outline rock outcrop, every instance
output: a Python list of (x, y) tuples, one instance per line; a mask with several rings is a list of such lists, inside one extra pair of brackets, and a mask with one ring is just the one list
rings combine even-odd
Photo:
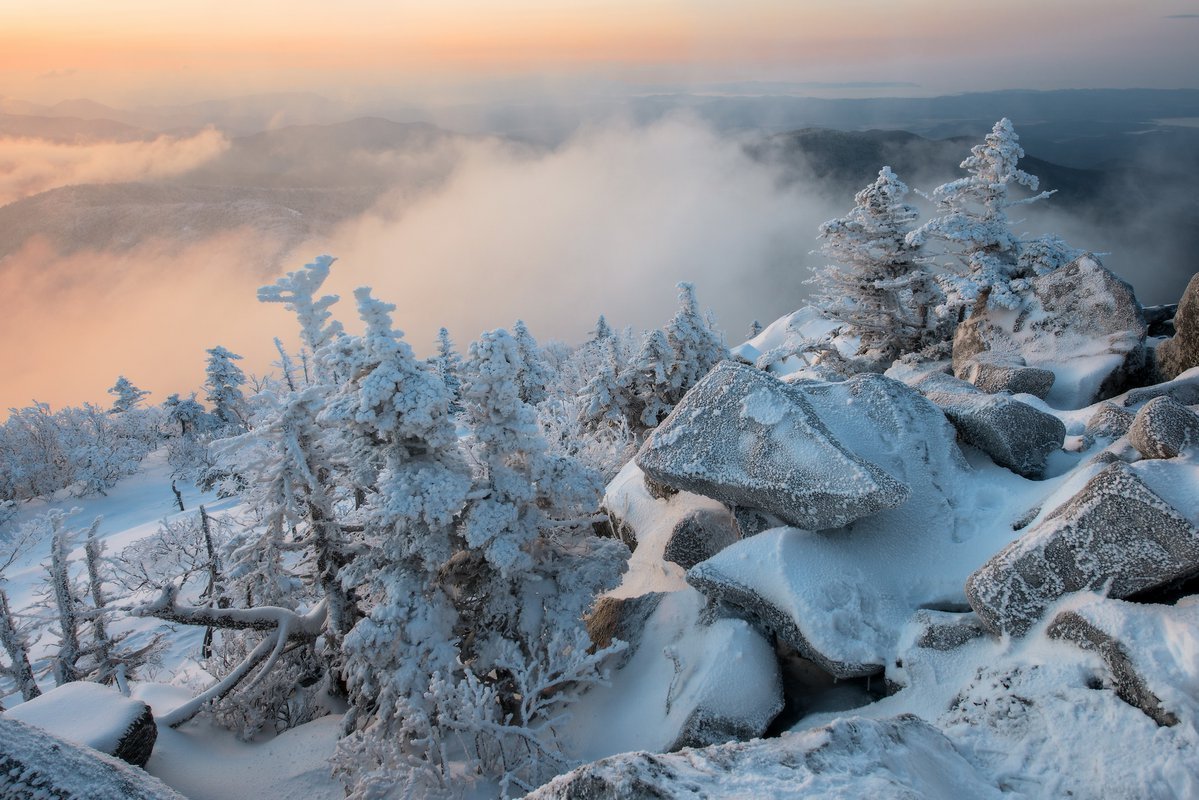
[(1101, 265), (1094, 256), (1083, 256), (1065, 267), (1030, 280), (1031, 287), (1019, 309), (1008, 309), (989, 304), (984, 295), (970, 317), (958, 327), (953, 344), (954, 371), (964, 370), (967, 361), (987, 352), (989, 358), (1020, 358), (1029, 366), (1054, 372), (1055, 381), (1045, 399), (1056, 408), (1080, 408), (1122, 392), (1145, 372), (1147, 324), (1131, 287)]
[(1055, 417), (1005, 395), (991, 395), (962, 380), (940, 373), (932, 373), (920, 379), (915, 387), (941, 409), (953, 424), (963, 440), (986, 453), (998, 464), (1026, 477), (1039, 478), (1042, 474), (1049, 454), (1062, 448), (1066, 434), (1065, 425)]
[(1156, 350), (1156, 368), (1162, 380), (1171, 380), (1182, 373), (1199, 365), (1199, 272), (1190, 278), (1173, 318), (1175, 332), (1173, 337), (1161, 343)]
[(756, 369), (732, 362), (721, 362), (692, 388), (636, 455), (636, 464), (652, 479), (678, 489), (704, 495), (730, 505), (762, 509), (797, 527), (815, 530), (837, 528), (853, 520), (903, 504), (911, 494), (909, 488), (877, 466), (854, 454), (821, 421), (803, 391)]
[(991, 631), (1022, 635), (1035, 626), (1052, 603), (1067, 593), (1085, 590), (1098, 591), (1107, 587), (1112, 597), (1123, 598), (1199, 572), (1199, 529), (1145, 484), (1135, 471), (1123, 463), (1112, 463), (1092, 478), (1079, 492), (972, 574), (966, 582), (966, 594), (973, 609)]

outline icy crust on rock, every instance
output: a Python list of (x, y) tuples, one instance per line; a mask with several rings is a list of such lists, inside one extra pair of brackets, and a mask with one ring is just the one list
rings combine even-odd
[[(962, 586), (967, 576), (1014, 535), (1008, 522), (980, 517), (977, 508), (1001, 502), (1000, 496), (1019, 498), (1029, 491), (1029, 483), (1001, 469), (984, 479), (968, 467), (957, 446), (955, 432), (935, 406), (909, 387), (879, 375), (861, 375), (840, 383), (808, 383), (796, 387), (842, 439), (912, 487), (912, 497), (902, 505), (856, 521), (840, 529), (818, 533), (794, 528), (771, 529), (735, 544), (689, 571), (686, 580), (712, 598), (721, 600), (839, 678), (878, 672), (894, 650), (897, 634), (916, 608), (927, 605), (964, 604)], [(987, 483), (994, 494), (974, 492), (969, 483), (975, 479)]]
[(986, 351), (998, 357), (1021, 357), (1028, 366), (1052, 371), (1056, 378), (1046, 397), (1051, 407), (1067, 409), (1079, 408), (1121, 392), (1124, 382), (1144, 367), (1147, 325), (1131, 287), (1104, 267), (1092, 256), (1081, 257), (1067, 266), (1031, 280), (1031, 292), (1020, 307), (1011, 310), (994, 304), (979, 308), (958, 329), (952, 349), (955, 367)]
[(774, 739), (727, 744), (663, 755), (641, 752), (623, 754), (590, 764), (563, 775), (529, 795), (530, 800), (628, 800), (636, 798), (663, 800), (705, 800), (709, 798), (774, 798), (781, 800), (823, 797), (902, 798), (906, 800), (957, 800), (961, 798), (996, 799), (1005, 796), (959, 752), (943, 734), (915, 716), (907, 715), (879, 721), (857, 717), (840, 719), (820, 729), (790, 734)]
[(1022, 635), (1034, 627), (1054, 601), (1069, 592), (1107, 589), (1113, 597), (1122, 598), (1199, 572), (1199, 528), (1154, 491), (1130, 466), (1113, 462), (1092, 478), (1077, 494), (988, 561), (966, 581), (966, 594), (971, 606), (991, 631)]
[(902, 504), (910, 495), (910, 488), (846, 448), (821, 420), (803, 392), (759, 370), (731, 362), (720, 363), (691, 390), (642, 447), (634, 460), (649, 477), (676, 488), (708, 496), (731, 506), (746, 506), (767, 510), (793, 525), (815, 530), (837, 528), (853, 520)]
[(56, 737), (39, 728), (6, 716), (0, 718), (0, 797), (16, 800), (170, 800), (186, 800), (182, 796), (142, 770), (98, 751)]
[(1154, 385), (1135, 389), (1130, 391), (1123, 397), (1122, 404), (1126, 407), (1137, 406), (1157, 397), (1168, 396), (1183, 405), (1190, 406), (1199, 404), (1199, 366), (1182, 373), (1172, 380)]
[(34, 726), (57, 736), (111, 755), (116, 754), (121, 741), (147, 711), (146, 703), (125, 697), (112, 688), (94, 682), (78, 681), (62, 685), (34, 699), (20, 704), (5, 712), (3, 716)]
[(741, 619), (705, 619), (703, 597), (690, 588), (660, 596), (630, 647), (633, 655), (612, 677), (610, 685), (591, 690), (572, 708), (572, 753), (589, 760), (631, 750), (663, 751), (761, 736), (783, 706), (781, 679), (773, 647), (755, 630)]
[(989, 455), (998, 464), (1026, 477), (1037, 478), (1043, 474), (1048, 456), (1062, 447), (1066, 434), (1065, 425), (1056, 417), (1005, 395), (988, 395), (965, 381), (940, 373), (932, 373), (919, 379), (915, 387), (941, 409), (957, 429), (964, 441), (977, 447)]

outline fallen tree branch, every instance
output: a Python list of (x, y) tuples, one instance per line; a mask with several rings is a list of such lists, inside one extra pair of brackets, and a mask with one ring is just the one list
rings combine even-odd
[(289, 645), (311, 643), (322, 633), (327, 617), (327, 603), (323, 600), (305, 614), (281, 607), (267, 606), (248, 609), (227, 609), (176, 605), (178, 585), (165, 586), (158, 600), (132, 609), (134, 616), (153, 617), (167, 621), (224, 629), (269, 631), (268, 635), (227, 675), (211, 687), (184, 704), (156, 718), (159, 723), (175, 728), (193, 718), (208, 702), (218, 700), (228, 694), (262, 662), (266, 662), (253, 683), (257, 683), (278, 661)]

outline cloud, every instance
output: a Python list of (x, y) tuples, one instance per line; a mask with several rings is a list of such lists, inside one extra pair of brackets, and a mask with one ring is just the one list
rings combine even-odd
[(104, 392), (121, 373), (152, 393), (149, 402), (160, 403), (169, 393), (195, 391), (203, 381), (205, 349), (220, 344), (247, 355), (248, 368), (260, 374), (270, 368), (271, 345), (254, 292), (262, 277), (240, 269), (241, 265), (271, 258), (274, 242), (259, 232), (242, 229), (186, 245), (154, 240), (122, 253), (85, 251), (64, 255), (43, 240), (34, 239), (0, 263), (0, 296), (21, 300), (7, 304), (0, 318), (0, 359), (5, 365), (5, 379), (0, 385), (0, 410), (27, 405), (34, 399), (59, 407), (88, 401), (105, 405), (111, 400)]
[(61, 186), (86, 183), (108, 183), (154, 179), (177, 175), (195, 168), (225, 151), (230, 146), (223, 134), (213, 129), (208, 129), (186, 139), (164, 136), (148, 141), (67, 144), (34, 138), (0, 138), (0, 205)]
[(673, 119), (647, 127), (609, 124), (583, 132), (561, 147), (544, 153), (496, 142), (476, 143), (441, 188), (410, 203), (381, 203), (372, 213), (345, 226), (328, 241), (314, 242), (309, 255), (327, 251), (341, 257), (331, 281), (345, 298), (356, 284), (372, 285), (380, 297), (397, 304), (396, 319), (419, 350), (426, 350), (442, 324), (463, 344), (484, 330), (524, 319), (537, 337), (580, 341), (601, 312), (616, 326), (652, 327), (664, 324), (675, 308), (677, 281), (695, 281), (702, 304), (711, 306), (736, 342), (753, 317), (771, 318), (803, 304), (807, 259), (816, 226), (833, 213), (826, 202), (799, 186), (781, 189), (776, 170), (747, 157), (740, 140), (719, 137), (697, 122)]

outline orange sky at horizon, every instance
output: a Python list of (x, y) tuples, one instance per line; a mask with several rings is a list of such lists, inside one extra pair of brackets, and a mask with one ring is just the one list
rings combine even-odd
[(42, 102), (83, 95), (109, 100), (176, 86), (196, 92), (225, 90), (234, 85), (249, 91), (297, 88), (317, 82), (436, 79), (599, 70), (668, 68), (713, 79), (717, 77), (801, 80), (907, 80), (937, 77), (933, 64), (968, 56), (980, 64), (1037, 55), (1054, 39), (1064, 52), (1117, 48), (1154, 55), (1155, 60), (1182, 58), (1192, 49), (1199, 24), (1163, 17), (1186, 3), (1171, 0), (1152, 10), (1129, 0), (1010, 0), (997, 18), (981, 17), (975, 5), (951, 0), (750, 0), (737, 4), (707, 0), (444, 0), (438, 4), (360, 0), (334, 5), (314, 0), (251, 0), (236, 5), (193, 0), (151, 1), (44, 0), (0, 4), (0, 94)]

